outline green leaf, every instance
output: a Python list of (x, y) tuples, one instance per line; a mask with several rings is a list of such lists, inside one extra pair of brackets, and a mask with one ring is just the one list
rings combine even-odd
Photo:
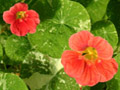
[(46, 84), (46, 87), (43, 87), (45, 88), (40, 90), (80, 90), (80, 87), (79, 86), (74, 79), (69, 77), (69, 76), (65, 74), (64, 70), (63, 69), (59, 71), (56, 75), (50, 82), (47, 86)]
[(41, 74), (37, 72), (35, 73), (29, 78), (24, 79), (24, 80), (30, 88), (32, 90), (39, 90), (51, 80), (52, 76), (53, 75), (49, 75)]
[(17, 76), (13, 74), (7, 73), (0, 73), (0, 90), (28, 90), (26, 85), (25, 84), (22, 79), (21, 79)]
[(16, 62), (19, 62), (24, 60), (25, 58), (25, 57), (29, 51), (31, 47), (30, 46), (29, 42), (26, 37), (20, 37), (13, 35), (11, 36), (7, 39), (5, 47), (5, 51), (8, 57), (12, 60)]
[(98, 22), (94, 24), (93, 23), (92, 29), (92, 33), (96, 36), (100, 36), (107, 40), (112, 46), (114, 48), (114, 50), (117, 45), (118, 41), (118, 37), (116, 29), (114, 25), (111, 21), (100, 21)]
[(94, 22), (99, 21), (102, 19), (106, 12), (107, 6), (109, 2), (109, 0), (92, 0), (88, 5), (86, 8), (92, 20), (92, 23), (96, 23)]
[(102, 19), (104, 16), (106, 12), (107, 6), (110, 0), (72, 0), (75, 1), (79, 2), (85, 6), (91, 18), (92, 23), (94, 23), (98, 21), (102, 20)]
[(65, 0), (61, 0), (61, 7), (57, 10), (55, 15), (53, 19), (47, 20), (43, 22), (38, 26), (37, 31), (35, 34), (32, 34), (28, 36), (29, 40), (31, 43), (33, 47), (34, 47), (41, 52), (55, 58), (60, 58), (63, 51), (67, 49), (69, 49), (68, 42), (69, 37), (74, 33), (83, 30), (90, 30), (90, 20), (87, 12), (84, 7), (80, 4), (76, 2)]
[(0, 45), (0, 61), (2, 59), (3, 53), (3, 49), (1, 43)]
[(113, 79), (107, 82), (107, 89), (105, 90), (120, 90), (120, 82), (119, 84), (120, 80), (120, 55), (119, 53), (116, 57), (115, 55), (115, 60), (117, 61), (118, 65), (118, 71), (116, 75), (115, 75)]

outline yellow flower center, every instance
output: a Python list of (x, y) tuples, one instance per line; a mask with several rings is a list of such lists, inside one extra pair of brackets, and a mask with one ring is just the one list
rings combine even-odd
[(89, 60), (93, 61), (94, 62), (98, 57), (98, 55), (96, 49), (92, 47), (90, 47), (86, 48), (83, 52), (82, 55), (85, 56), (86, 59)]
[(18, 13), (17, 11), (16, 18), (17, 19), (21, 19), (25, 18), (26, 14), (25, 13), (27, 12), (23, 11), (19, 11)]

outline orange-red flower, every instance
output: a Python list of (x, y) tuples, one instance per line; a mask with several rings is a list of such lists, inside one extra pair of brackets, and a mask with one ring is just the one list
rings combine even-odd
[(89, 85), (87, 86), (92, 86), (98, 83), (99, 82), (105, 82), (113, 78), (113, 77), (116, 73), (118, 68), (118, 65), (112, 56), (113, 54), (113, 50), (111, 46), (107, 41), (100, 37), (96, 37), (91, 34), (90, 32), (86, 31), (82, 31), (72, 35), (69, 40), (69, 45), (72, 50), (67, 50), (63, 52), (62, 57), (62, 63), (64, 67), (65, 72), (71, 77), (75, 78), (78, 84), (83, 85), (81, 86)]
[(12, 7), (11, 7), (9, 11), (5, 11), (3, 14), (3, 19), (6, 23), (11, 24), (10, 28), (12, 33), (17, 35), (18, 36), (25, 36), (28, 32), (31, 33), (35, 33), (36, 29), (36, 26), (40, 23), (39, 16), (34, 10), (28, 10), (28, 5), (24, 3), (18, 3), (16, 4)]

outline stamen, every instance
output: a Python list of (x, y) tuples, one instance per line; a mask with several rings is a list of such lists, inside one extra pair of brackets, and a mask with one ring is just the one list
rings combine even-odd
[(95, 61), (98, 57), (98, 55), (96, 49), (92, 47), (90, 47), (86, 48), (82, 53), (82, 56), (86, 56), (84, 57), (88, 60)]
[(21, 12), (17, 12), (16, 15), (16, 19), (22, 19), (26, 17), (26, 12), (24, 11), (19, 11)]

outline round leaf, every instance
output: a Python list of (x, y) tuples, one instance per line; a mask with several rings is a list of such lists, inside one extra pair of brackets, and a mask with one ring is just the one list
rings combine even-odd
[(0, 90), (28, 90), (26, 85), (25, 84), (22, 80), (23, 79), (21, 79), (17, 76), (13, 74), (7, 73), (0, 73)]
[(7, 39), (5, 47), (5, 51), (8, 57), (12, 60), (16, 62), (21, 61), (22, 61), (26, 58), (25, 57), (27, 54), (30, 48), (30, 45), (28, 40), (26, 40), (28, 39), (24, 37), (20, 37), (13, 35), (11, 36)]
[(91, 18), (92, 23), (94, 23), (98, 21), (102, 20), (102, 19), (104, 16), (106, 12), (107, 6), (110, 0), (73, 0), (71, 1), (76, 1), (80, 3), (85, 6)]
[(109, 2), (109, 0), (92, 0), (88, 5), (86, 8), (91, 18), (93, 23), (102, 19), (106, 12), (107, 6)]

